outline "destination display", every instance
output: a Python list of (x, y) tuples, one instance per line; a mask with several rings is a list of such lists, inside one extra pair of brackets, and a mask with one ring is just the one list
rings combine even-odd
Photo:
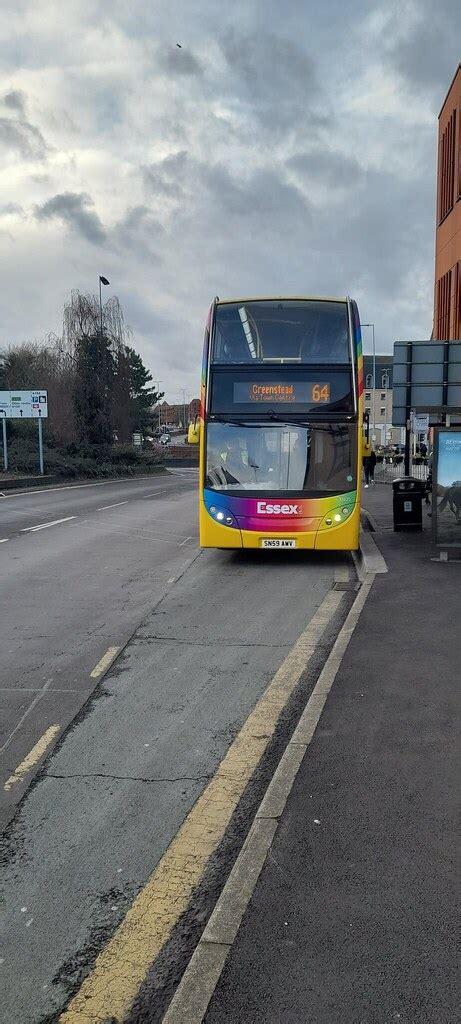
[(304, 381), (268, 383), (267, 381), (249, 381), (234, 383), (233, 394), (234, 402), (238, 404), (266, 403), (301, 404), (314, 404), (330, 403), (330, 384), (326, 382), (308, 382)]
[(349, 414), (354, 411), (354, 403), (352, 373), (346, 369), (331, 369), (319, 368), (294, 370), (285, 367), (281, 370), (269, 369), (250, 372), (244, 368), (213, 369), (210, 378), (210, 397), (208, 412), (217, 414), (240, 415), (245, 414), (267, 418), (275, 411), (280, 416), (284, 414), (303, 415), (308, 411), (323, 417), (331, 412)]

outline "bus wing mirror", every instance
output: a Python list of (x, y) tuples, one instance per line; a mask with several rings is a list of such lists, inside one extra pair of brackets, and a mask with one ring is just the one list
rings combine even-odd
[(199, 444), (200, 438), (200, 423), (198, 422), (196, 417), (193, 423), (189, 424), (188, 431), (188, 444)]

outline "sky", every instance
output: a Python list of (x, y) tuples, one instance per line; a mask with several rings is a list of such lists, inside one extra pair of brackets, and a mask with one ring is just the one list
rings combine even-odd
[[(375, 324), (377, 352), (390, 352), (396, 339), (429, 338), (432, 325), (437, 117), (460, 58), (461, 6), (458, 0), (347, 0), (234, 0), (229, 6), (210, 0), (101, 0), (1, 0), (0, 39), (0, 348), (61, 333), (63, 307), (73, 289), (96, 293), (100, 273), (111, 282), (104, 295), (118, 295), (136, 347), (170, 402), (197, 395), (204, 323), (212, 297), (272, 295), (350, 295), (357, 300), (363, 322)], [(365, 351), (371, 351), (371, 329), (364, 328)]]

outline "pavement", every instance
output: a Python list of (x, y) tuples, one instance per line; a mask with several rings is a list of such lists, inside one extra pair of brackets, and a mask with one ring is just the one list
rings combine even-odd
[[(373, 538), (387, 561), (388, 574), (376, 576), (335, 679), (325, 709), (303, 759), (248, 906), (205, 1015), (206, 1024), (299, 1024), (454, 1024), (460, 1020), (455, 937), (459, 923), (459, 850), (456, 827), (459, 810), (459, 666), (461, 662), (461, 632), (459, 625), (461, 562), (433, 562), (426, 511), (423, 533), (393, 532), (391, 488), (378, 484), (362, 494), (374, 527)], [(171, 1021), (187, 1019), (173, 1013)]]
[[(155, 955), (154, 936), (166, 922), (158, 943), (169, 945), (161, 1005), (165, 1006), (180, 978), (191, 941), (198, 934), (216, 890), (221, 887), (289, 733), (355, 595), (335, 583), (355, 576), (348, 554), (233, 552), (197, 550), (197, 471), (182, 470), (153, 481), (49, 491), (1, 499), (4, 544), (0, 547), (5, 603), (2, 679), (8, 679), (1, 698), (11, 715), (5, 798), (18, 804), (3, 837), (5, 910), (2, 931), (0, 1016), (11, 1024), (42, 1024), (56, 1021), (86, 976), (93, 993), (78, 1012), (68, 1010), (67, 1021), (122, 1020), (139, 964), (147, 971)], [(29, 771), (26, 751), (57, 722), (62, 728)], [(212, 885), (201, 883), (214, 853)], [(97, 955), (105, 956), (102, 988), (98, 980)], [(136, 907), (143, 908), (138, 926), (129, 924)], [(119, 655), (112, 665), (103, 659), (115, 647)], [(186, 910), (191, 923), (185, 935), (180, 922)], [(193, 871), (183, 852), (193, 846)], [(155, 886), (159, 870), (163, 880), (161, 896)], [(220, 769), (226, 758), (231, 757), (233, 769)], [(91, 675), (102, 662), (105, 675)], [(183, 845), (172, 864), (171, 850)], [(205, 803), (205, 815), (198, 822), (197, 813)], [(190, 874), (200, 883), (191, 890)], [(256, 712), (259, 727), (249, 724)]]

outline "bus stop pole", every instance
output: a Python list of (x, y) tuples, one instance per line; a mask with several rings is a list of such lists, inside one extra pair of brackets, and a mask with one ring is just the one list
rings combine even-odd
[(6, 422), (6, 418), (4, 415), (2, 418), (3, 448), (3, 455), (4, 471), (7, 472), (8, 470), (8, 458), (7, 441)]
[(39, 414), (38, 423), (39, 450), (40, 475), (44, 475), (43, 445), (42, 424), (42, 420)]
[(410, 461), (411, 451), (410, 444), (411, 418), (411, 404), (412, 382), (412, 344), (410, 341), (407, 345), (406, 385), (406, 402), (405, 425), (405, 445), (404, 468), (404, 472), (406, 476), (410, 476)]

